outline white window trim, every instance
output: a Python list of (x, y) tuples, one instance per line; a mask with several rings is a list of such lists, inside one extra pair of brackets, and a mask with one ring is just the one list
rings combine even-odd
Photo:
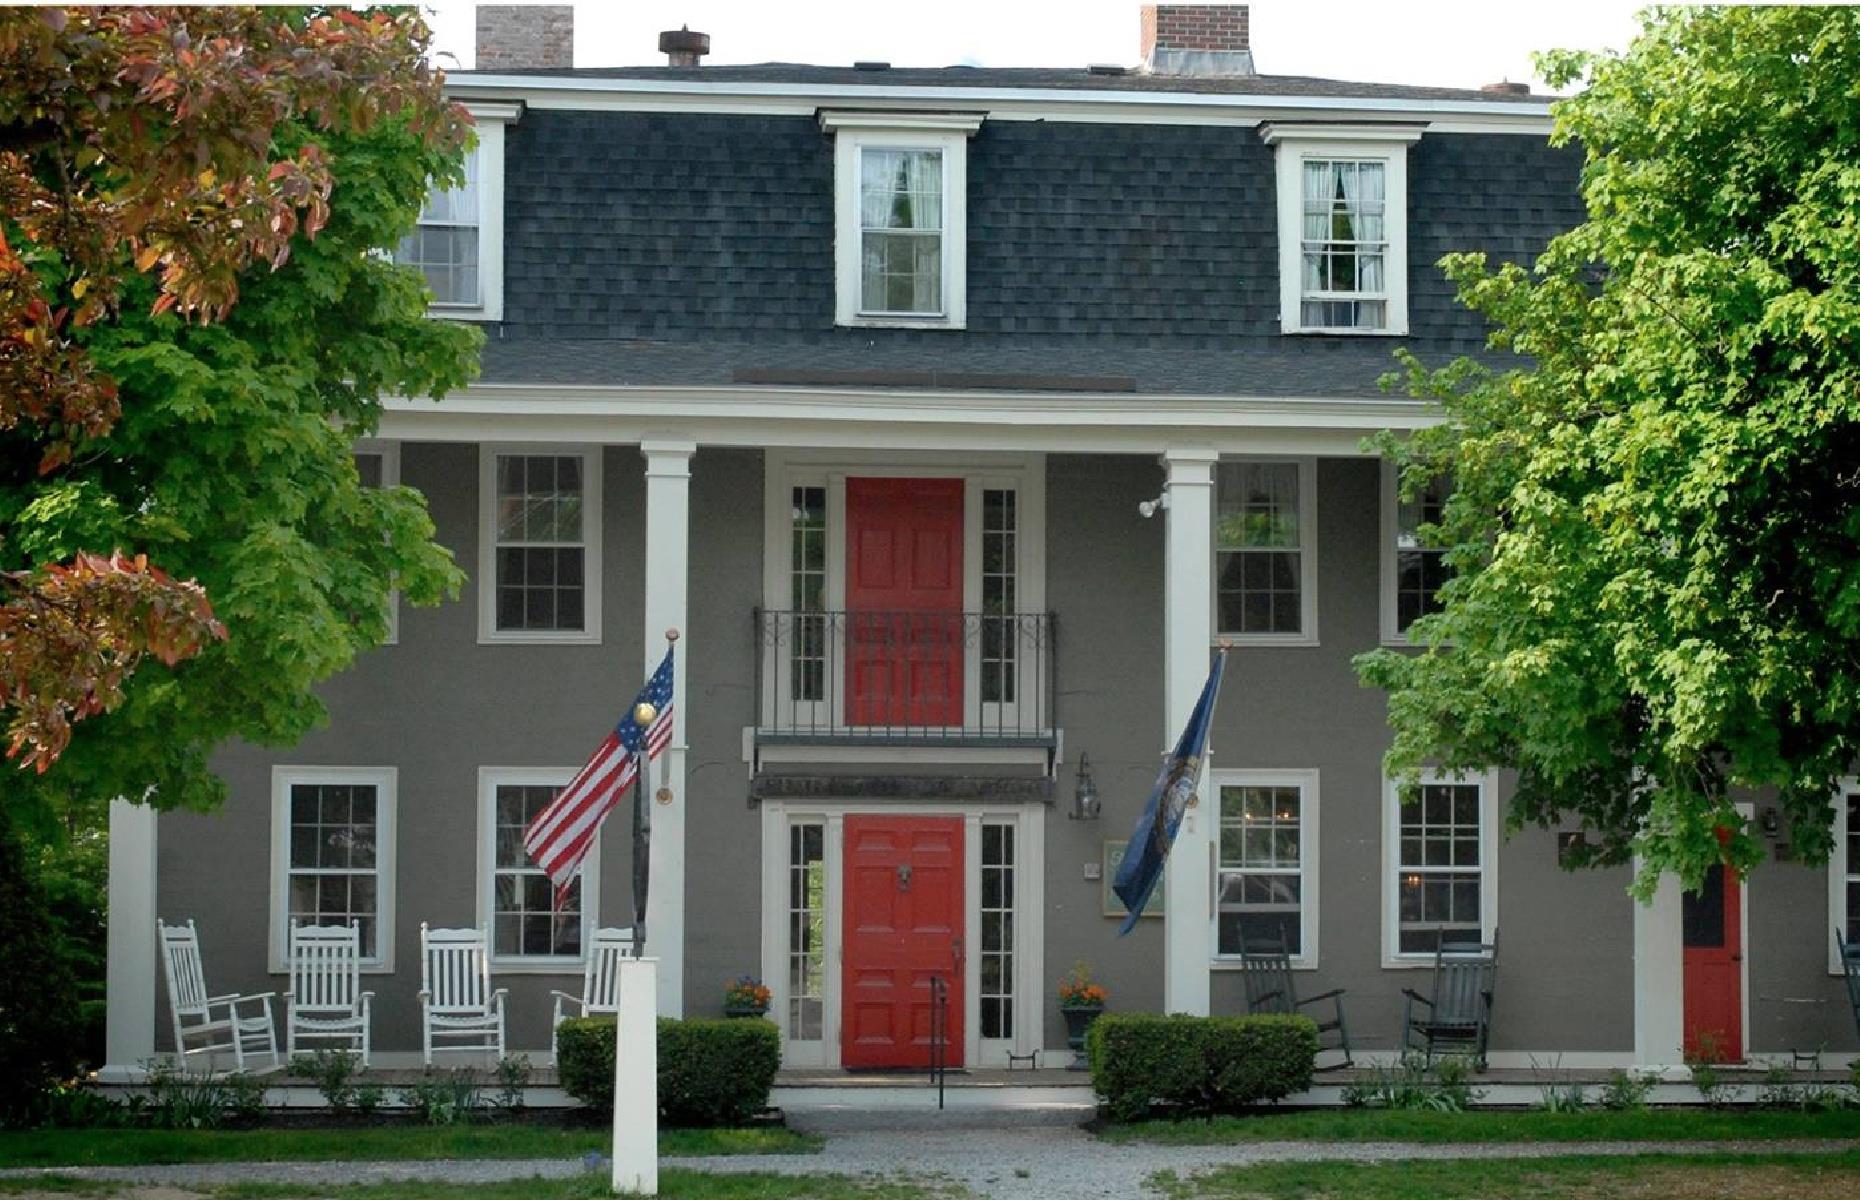
[(493, 970), (508, 974), (574, 974), (584, 969), (586, 947), (598, 926), (601, 835), (597, 832), (582, 869), (582, 954), (573, 956), (497, 955), (495, 948), (494, 911), (495, 893), (495, 818), (497, 789), (502, 785), (563, 787), (573, 779), (579, 768), (513, 767), (480, 767), (478, 771), (478, 834), (476, 908), (478, 928), (484, 933)]
[[(961, 478), (964, 482), (964, 613), (981, 610), (982, 492), (1002, 487), (1016, 491), (1018, 529), (1016, 535), (1018, 608), (1025, 614), (1045, 613), (1046, 475), (1044, 454), (973, 456), (965, 462), (942, 459), (919, 459), (908, 453), (821, 454), (772, 448), (765, 452), (765, 489), (764, 608), (776, 611), (789, 610), (792, 598), (792, 488), (819, 487), (827, 489), (826, 610), (846, 611), (846, 478)], [(808, 762), (870, 762), (869, 750), (857, 747), (809, 747), (803, 752)], [(980, 673), (969, 658), (964, 671), (964, 721), (976, 719), (981, 712)], [(976, 750), (924, 748), (925, 762), (974, 761)], [(756, 726), (746, 732), (746, 751), (755, 729), (764, 723), (763, 697), (754, 698)], [(844, 711), (823, 714), (828, 730), (845, 730)], [(1046, 750), (1039, 748), (1009, 756), (1014, 760), (1045, 760)], [(883, 751), (883, 760), (896, 763), (904, 751), (894, 746)], [(834, 689), (835, 700), (843, 707), (844, 689)], [(1045, 712), (1052, 714), (1054, 697), (1046, 697)], [(1043, 686), (1043, 680), (1023, 680), (1024, 686)]]
[[(841, 1065), (844, 823), (847, 815), (878, 812), (899, 815), (960, 816), (964, 825), (964, 946), (978, 948), (963, 955), (963, 1063), (970, 1067), (1006, 1067), (1009, 1053), (1023, 1054), (1045, 1048), (1045, 1025), (1052, 1002), (1045, 967), (1046, 806), (1037, 804), (976, 806), (899, 803), (874, 806), (870, 801), (761, 802), (761, 973), (772, 994), (770, 1014), (782, 1031), (782, 1066), (837, 1068)], [(823, 822), (826, 828), (823, 844), (826, 878), (826, 970), (821, 1041), (797, 1041), (789, 1039), (787, 982), (788, 960), (788, 830), (792, 821)], [(984, 821), (1016, 825), (1014, 953), (1014, 1036), (1010, 1041), (980, 1038), (980, 831)]]
[[(864, 113), (823, 111), (819, 117), (822, 129), (835, 135), (835, 231), (836, 323), (845, 326), (960, 329), (966, 326), (967, 142), (983, 121), (980, 113)], [(942, 256), (943, 312), (933, 315), (897, 315), (862, 311), (862, 234), (860, 218), (860, 164), (862, 151), (867, 150), (938, 150), (942, 152), (943, 207)]]
[(274, 765), (271, 775), (270, 914), (268, 925), (268, 970), (273, 973), (288, 973), (289, 877), (290, 851), (290, 788), (296, 784), (374, 785), (377, 790), (377, 886), (377, 957), (362, 959), (363, 974), (392, 974), (394, 967), (396, 934), (395, 913), (397, 829), (397, 768), (389, 767), (304, 766)]
[[(1835, 797), (1834, 830), (1835, 836), (1827, 867), (1830, 926), (1845, 931), (1849, 915), (1846, 900), (1846, 884), (1850, 872), (1860, 873), (1860, 864), (1849, 862), (1845, 832), (1847, 813), (1845, 808), (1848, 794), (1860, 791), (1860, 777), (1846, 776), (1839, 781)], [(1830, 975), (1839, 977), (1846, 974), (1831, 933), (1827, 936), (1828, 969)], [(1748, 939), (1748, 925), (1744, 936)]]
[(1398, 627), (1399, 618), (1397, 596), (1398, 587), (1397, 542), (1399, 532), (1400, 506), (1399, 486), (1400, 472), (1392, 461), (1384, 458), (1381, 463), (1380, 549), (1380, 638), (1384, 645), (1395, 647), (1409, 647), (1417, 644), (1408, 632)]
[(1300, 790), (1301, 953), (1291, 956), (1291, 967), (1301, 970), (1315, 970), (1320, 963), (1318, 906), (1320, 897), (1319, 853), (1320, 845), (1320, 773), (1317, 769), (1284, 770), (1219, 769), (1209, 771), (1208, 789), (1215, 806), (1212, 884), (1210, 903), (1212, 961), (1216, 969), (1237, 969), (1243, 955), (1219, 953), (1219, 889), (1221, 873), (1219, 843), (1221, 788), (1230, 786), (1295, 787)]
[[(1395, 781), (1385, 777), (1383, 784), (1383, 968), (1410, 969), (1431, 968), (1435, 960), (1434, 952), (1408, 953), (1399, 952), (1400, 805), (1399, 788)], [(1431, 771), (1421, 773), (1419, 784), (1475, 784), (1480, 787), (1481, 939), (1489, 943), (1498, 925), (1498, 866), (1499, 832), (1498, 780), (1496, 771), (1458, 775)]]
[[(1376, 337), (1405, 336), (1409, 329), (1408, 303), (1407, 148), (1421, 137), (1422, 126), (1293, 125), (1270, 123), (1261, 126), (1261, 137), (1276, 149), (1276, 174), (1281, 312), (1281, 333)], [(1386, 295), (1386, 325), (1381, 329), (1337, 328), (1302, 324), (1302, 293), (1303, 163), (1307, 159), (1375, 161), (1385, 163)]]
[[(1317, 593), (1318, 575), (1317, 553), (1318, 539), (1317, 514), (1317, 458), (1309, 456), (1221, 456), (1214, 476), (1213, 515), (1209, 530), (1214, 580), (1210, 591), (1211, 627), (1220, 641), (1237, 646), (1319, 646)], [(1249, 633), (1224, 631), (1221, 627), (1219, 596), (1220, 590), (1220, 552), (1218, 525), (1220, 518), (1220, 464), (1241, 463), (1294, 463), (1299, 470), (1299, 497), (1301, 630), (1296, 633)]]
[[(478, 640), (480, 644), (597, 644), (601, 643), (602, 561), (602, 446), (538, 443), (484, 443), (480, 445), (479, 500)], [(500, 630), (496, 628), (496, 509), (497, 491), (496, 462), (499, 455), (581, 457), (583, 466), (584, 629), (577, 631), (549, 630)]]
[[(400, 441), (366, 438), (355, 442), (352, 453), (357, 456), (375, 456), (381, 459), (381, 488), (386, 489), (396, 487), (400, 482)], [(383, 645), (398, 645), (398, 622), (400, 591), (396, 588), (390, 590), (387, 602), (387, 632)]]
[(505, 128), (520, 118), (524, 104), (517, 102), (468, 101), (463, 105), (474, 121), (478, 142), (468, 153), (478, 158), (479, 212), (478, 216), (480, 304), (432, 303), (428, 308), (429, 317), (477, 322), (500, 322), (504, 315), (504, 242)]

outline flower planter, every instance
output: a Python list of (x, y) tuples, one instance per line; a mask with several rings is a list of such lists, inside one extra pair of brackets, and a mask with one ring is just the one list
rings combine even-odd
[(766, 1007), (753, 1005), (727, 1005), (724, 1010), (726, 1018), (736, 1019), (765, 1017), (767, 1011)]
[(1093, 1006), (1062, 1006), (1060, 1010), (1066, 1024), (1068, 1046), (1074, 1053), (1074, 1058), (1068, 1069), (1075, 1070), (1084, 1070), (1088, 1067), (1085, 1050), (1085, 1038), (1090, 1026), (1104, 1010), (1103, 1005)]

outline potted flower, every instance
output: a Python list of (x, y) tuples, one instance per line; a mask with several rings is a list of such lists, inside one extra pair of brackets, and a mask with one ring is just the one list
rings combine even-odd
[(1092, 1023), (1105, 1009), (1106, 989), (1092, 979), (1089, 965), (1081, 960), (1058, 983), (1059, 1008), (1066, 1024), (1068, 1047), (1075, 1052), (1071, 1069), (1081, 1070), (1086, 1068), (1084, 1045), (1086, 1033)]
[(751, 975), (744, 975), (726, 987), (724, 1002), (726, 1016), (732, 1018), (751, 1018), (765, 1016), (771, 1001), (771, 993), (769, 988)]

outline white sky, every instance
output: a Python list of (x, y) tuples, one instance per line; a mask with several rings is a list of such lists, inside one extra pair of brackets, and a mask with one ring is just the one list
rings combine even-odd
[[(834, 65), (871, 58), (901, 66), (1081, 66), (1092, 63), (1137, 63), (1139, 0), (609, 0), (575, 4), (577, 67), (664, 64), (657, 50), (658, 31), (686, 26), (712, 35), (710, 63), (797, 62)], [(1251, 6), (1251, 39), (1256, 66), (1261, 73), (1470, 88), (1504, 79), (1536, 81), (1530, 52), (1549, 48), (1622, 49), (1638, 27), (1632, 16), (1645, 0), (1256, 0)], [(439, 50), (456, 55), (461, 69), (472, 65), (474, 4), (468, 0), (427, 0)]]

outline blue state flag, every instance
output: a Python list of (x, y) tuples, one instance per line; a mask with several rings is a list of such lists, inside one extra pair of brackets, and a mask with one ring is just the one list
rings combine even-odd
[(1204, 687), (1172, 754), (1165, 761), (1137, 823), (1113, 884), (1113, 890), (1129, 910), (1118, 935), (1127, 934), (1136, 924), (1163, 873), (1164, 863), (1197, 787), (1226, 658), (1226, 649), (1217, 652)]

